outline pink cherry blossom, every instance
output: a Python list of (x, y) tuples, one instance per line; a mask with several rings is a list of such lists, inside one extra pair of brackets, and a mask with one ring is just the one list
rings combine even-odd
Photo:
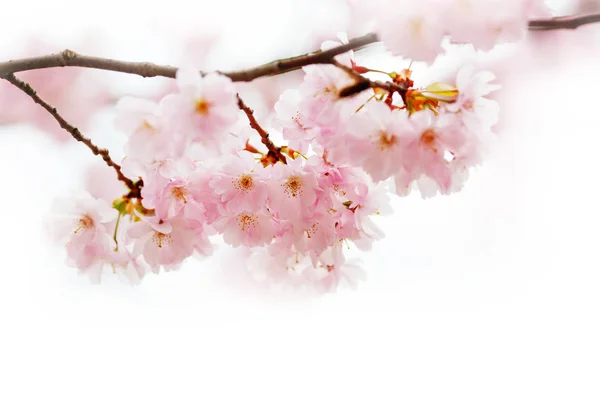
[(300, 257), (290, 249), (282, 249), (285, 251), (275, 252), (272, 251), (272, 245), (268, 248), (256, 248), (244, 259), (246, 267), (256, 281), (261, 282), (271, 287), (280, 286), (294, 287), (302, 282), (301, 276), (298, 270), (300, 266)]
[(222, 232), (224, 241), (234, 247), (245, 246), (252, 247), (268, 245), (273, 239), (275, 232), (275, 223), (272, 216), (266, 209), (262, 211), (234, 213), (229, 215), (216, 223), (217, 229)]
[(227, 212), (235, 213), (239, 213), (243, 211), (252, 212), (264, 209), (267, 200), (268, 188), (265, 180), (268, 176), (269, 170), (265, 170), (260, 163), (255, 160), (252, 154), (245, 152), (239, 152), (236, 156), (228, 160), (229, 162), (221, 168), (222, 169), (211, 177), (209, 185)]
[[(319, 187), (325, 192), (324, 195), (319, 197), (321, 206), (326, 210), (339, 207), (340, 203), (354, 200), (360, 187), (367, 184), (367, 174), (358, 168), (347, 165), (335, 165), (327, 160), (327, 156), (321, 157), (311, 157), (307, 162), (317, 173)], [(330, 154), (326, 151), (326, 155)]]
[(182, 262), (196, 251), (207, 252), (211, 247), (203, 231), (203, 225), (195, 221), (187, 220), (181, 217), (176, 217), (165, 221), (156, 217), (144, 217), (142, 222), (134, 223), (128, 230), (128, 236), (135, 241), (132, 254), (136, 257), (141, 255), (147, 264), (151, 266), (154, 272), (158, 272), (161, 265), (167, 271), (179, 268)]
[(125, 152), (130, 159), (138, 160), (145, 163), (149, 163), (153, 160), (162, 158), (166, 159), (175, 154), (176, 149), (174, 137), (165, 130), (164, 121), (161, 115), (160, 105), (149, 100), (130, 97), (125, 97), (120, 99), (116, 106), (117, 116), (115, 122), (116, 127), (128, 135), (129, 139), (125, 147)]
[(177, 216), (185, 216), (186, 218), (202, 222), (205, 220), (205, 209), (199, 198), (195, 197), (188, 179), (181, 177), (166, 179), (159, 177), (153, 181), (154, 185), (150, 186), (144, 186), (142, 193), (144, 197), (143, 202), (144, 207), (154, 210), (155, 215), (159, 218), (165, 220)]
[(294, 229), (288, 232), (296, 232), (300, 231), (300, 235), (295, 234), (294, 248), (303, 254), (307, 254), (311, 253), (315, 255), (321, 254), (326, 248), (335, 244), (337, 240), (337, 233), (335, 228), (336, 218), (334, 214), (327, 212), (321, 213), (317, 213), (305, 216), (301, 223), (294, 224)]
[[(169, 156), (166, 157), (158, 155), (150, 160), (143, 160), (127, 157), (122, 160), (122, 170), (124, 174), (134, 177), (142, 177), (146, 186), (151, 185), (151, 181), (155, 179), (161, 180), (168, 179), (188, 173), (194, 169), (194, 164), (192, 160), (186, 157), (176, 158)], [(149, 184), (146, 185), (146, 180)]]
[(303, 165), (303, 160), (299, 158), (289, 162), (285, 165), (281, 164), (272, 165), (272, 177), (269, 183), (269, 209), (280, 218), (289, 219), (295, 221), (299, 221), (306, 215), (310, 214), (310, 209), (314, 206), (322, 192), (318, 185), (316, 175), (312, 169)]
[(492, 0), (484, 2), (473, 0), (457, 0), (448, 5), (445, 15), (444, 24), (453, 41), (461, 43), (468, 43), (483, 50), (489, 50), (498, 42), (516, 41), (523, 37), (527, 30), (528, 14), (529, 8), (526, 3), (521, 0)]
[(318, 264), (315, 268), (305, 270), (305, 275), (310, 275), (309, 280), (317, 283), (316, 290), (327, 293), (336, 291), (341, 285), (345, 285), (352, 289), (356, 289), (359, 282), (366, 280), (366, 272), (356, 263), (341, 263), (339, 264)]
[(417, 61), (422, 61), (430, 63), (434, 61), (441, 49), (441, 42), (444, 35), (444, 27), (441, 12), (439, 14), (440, 0), (421, 0), (417, 2), (409, 2), (389, 0), (378, 10), (376, 30), (385, 46), (394, 54)]
[(110, 269), (109, 269), (113, 274), (117, 274), (120, 278), (131, 285), (136, 285), (140, 284), (147, 271), (148, 268), (141, 259), (132, 255), (130, 251), (123, 246), (120, 246), (118, 250), (110, 252), (106, 261)]
[(389, 106), (380, 102), (370, 102), (349, 121), (347, 130), (349, 134), (347, 143), (348, 147), (347, 153), (349, 162), (362, 167), (377, 181), (385, 180), (401, 169), (404, 162), (403, 156), (405, 137), (414, 135), (414, 128), (410, 121), (406, 112), (399, 110), (390, 110)]
[(94, 236), (97, 230), (103, 228), (104, 224), (116, 218), (118, 213), (105, 201), (93, 198), (89, 193), (85, 192), (70, 198), (66, 198), (56, 199), (53, 205), (48, 227), (51, 231), (52, 236), (57, 240), (63, 240), (68, 239), (74, 234), (80, 237)]
[(348, 237), (363, 251), (370, 250), (372, 245), (373, 241), (384, 238), (384, 232), (375, 223), (372, 218), (375, 216), (383, 216), (391, 214), (392, 209), (389, 203), (390, 199), (387, 193), (388, 189), (381, 184), (377, 185), (360, 186), (358, 198), (348, 207), (352, 210), (353, 222), (355, 229), (354, 235)]
[[(339, 94), (341, 90), (347, 87), (352, 86), (355, 82), (346, 72), (332, 65), (310, 65), (302, 68), (306, 74), (304, 80), (299, 89), (300, 92), (304, 99), (299, 108), (304, 115), (310, 120), (316, 121), (320, 124), (325, 125), (329, 124), (337, 120), (337, 115), (340, 105), (349, 102), (358, 104), (355, 108), (359, 106), (360, 96), (347, 99), (340, 99)], [(361, 96), (368, 95), (366, 93)]]
[(177, 71), (177, 82), (179, 89), (179, 93), (165, 97), (161, 104), (167, 116), (169, 125), (176, 131), (193, 141), (206, 142), (215, 142), (237, 121), (238, 111), (235, 87), (230, 79), (222, 75), (213, 73), (201, 77), (200, 72), (192, 68), (182, 68)]
[[(210, 186), (210, 181), (213, 175), (213, 172), (201, 166), (200, 166), (188, 176), (188, 189), (191, 196), (197, 204), (202, 207), (202, 222), (199, 218), (195, 220), (204, 223), (207, 229), (225, 214), (223, 207), (218, 197)], [(200, 210), (194, 207), (189, 211)]]
[(113, 209), (103, 200), (93, 198), (87, 193), (75, 199), (60, 199), (55, 201), (51, 221), (50, 230), (55, 239), (66, 242), (67, 255), (75, 267), (81, 271), (94, 276), (100, 273), (106, 257), (112, 251), (111, 244), (111, 236), (106, 225), (117, 217), (117, 211)]
[(500, 89), (499, 85), (492, 85), (488, 83), (496, 78), (491, 72), (483, 71), (476, 72), (474, 65), (466, 65), (459, 70), (456, 79), (456, 87), (459, 92), (458, 97), (454, 103), (445, 104), (445, 109), (451, 112), (458, 113), (460, 119), (467, 129), (476, 134), (483, 134), (490, 130), (493, 125), (498, 121), (499, 108), (497, 102), (483, 97), (494, 91)]
[(289, 141), (289, 146), (298, 151), (305, 153), (308, 151), (309, 144), (314, 140), (319, 129), (317, 122), (312, 119), (305, 111), (301, 109), (305, 98), (298, 90), (290, 89), (283, 93), (274, 107), (277, 117), (275, 121), (276, 127), (282, 130), (283, 137)]
[(411, 116), (411, 120), (415, 126), (413, 135), (405, 137), (404, 156), (405, 168), (399, 171), (395, 176), (396, 185), (398, 194), (406, 194), (409, 187), (412, 182), (424, 176), (431, 179), (437, 186), (442, 194), (447, 194), (451, 192), (453, 187), (453, 179), (455, 170), (452, 164), (456, 153), (461, 155), (464, 160), (474, 160), (478, 159), (477, 147), (469, 146), (469, 139), (476, 140), (471, 136), (467, 136), (466, 132), (454, 114), (442, 114), (435, 117), (432, 112), (424, 111)]

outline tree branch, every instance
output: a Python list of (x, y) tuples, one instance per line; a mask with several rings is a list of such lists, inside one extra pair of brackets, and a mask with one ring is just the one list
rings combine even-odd
[[(175, 79), (177, 68), (172, 66), (159, 65), (146, 62), (132, 62), (82, 55), (69, 50), (65, 50), (59, 53), (37, 57), (18, 59), (0, 63), (0, 77), (4, 77), (10, 74), (23, 71), (56, 67), (80, 67), (107, 70), (137, 75), (144, 77), (153, 77), (160, 76)], [(252, 68), (229, 72), (217, 71), (237, 82), (248, 82), (261, 77), (278, 75), (293, 71), (312, 64), (324, 64), (331, 63), (335, 56), (361, 48), (380, 40), (375, 33), (371, 33), (351, 40), (347, 43), (330, 49), (277, 60)], [(533, 20), (529, 21), (529, 31), (542, 31), (564, 29), (575, 29), (583, 25), (600, 22), (600, 13)]]
[[(59, 53), (36, 57), (13, 60), (0, 63), (0, 77), (13, 73), (24, 71), (57, 67), (80, 67), (107, 70), (138, 75), (144, 77), (155, 77), (160, 76), (170, 78), (176, 78), (177, 67), (160, 65), (147, 62), (131, 62), (83, 55), (67, 49)], [(366, 46), (378, 40), (375, 34), (369, 34), (352, 40), (348, 43), (331, 49), (273, 61), (253, 68), (229, 72), (218, 72), (229, 77), (236, 82), (248, 82), (260, 77), (278, 75), (299, 69), (304, 66), (314, 64), (327, 64), (337, 55)]]
[(327, 64), (331, 63), (335, 56), (345, 53), (352, 50), (356, 50), (379, 41), (377, 34), (371, 33), (351, 40), (347, 43), (324, 51), (318, 51), (311, 53), (293, 57), (273, 61), (254, 68), (243, 70), (223, 73), (234, 81), (241, 81), (248, 82), (261, 77), (278, 75), (300, 69), (304, 66), (315, 64)]
[(565, 29), (576, 29), (581, 26), (594, 23), (600, 22), (600, 13), (595, 13), (589, 14), (571, 16), (559, 17), (549, 19), (529, 20), (529, 31), (541, 31)]
[(176, 78), (177, 67), (159, 65), (147, 62), (130, 62), (104, 58), (82, 55), (67, 49), (62, 52), (43, 56), (12, 60), (0, 64), (0, 77), (13, 73), (24, 71), (58, 67), (80, 67), (113, 71), (138, 75), (144, 77), (152, 77), (161, 76), (171, 78)]
[(121, 166), (115, 163), (111, 158), (107, 149), (100, 148), (92, 143), (90, 139), (82, 135), (79, 129), (68, 123), (58, 112), (57, 109), (45, 102), (29, 84), (19, 79), (13, 74), (9, 74), (1, 78), (6, 80), (25, 93), (52, 115), (62, 128), (69, 132), (74, 139), (84, 144), (92, 151), (94, 155), (100, 155), (107, 165), (115, 169), (119, 180), (123, 182), (130, 190), (129, 198), (141, 198), (140, 189), (141, 191), (141, 180), (137, 183), (124, 176), (121, 170)]

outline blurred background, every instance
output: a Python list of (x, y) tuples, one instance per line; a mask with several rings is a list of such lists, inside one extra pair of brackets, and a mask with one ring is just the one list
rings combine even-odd
[[(600, 350), (600, 285), (598, 161), (600, 115), (597, 111), (600, 23), (571, 31), (532, 34), (523, 46), (504, 46), (482, 57), (504, 87), (496, 96), (502, 107), (497, 143), (485, 164), (473, 173), (462, 193), (425, 201), (419, 197), (393, 198), (394, 215), (377, 220), (387, 235), (370, 253), (359, 254), (369, 278), (354, 291), (346, 289), (321, 297), (287, 296), (268, 292), (244, 279), (237, 279), (225, 248), (209, 260), (187, 262), (180, 271), (147, 276), (140, 286), (132, 287), (110, 277), (97, 287), (65, 265), (64, 249), (50, 240), (43, 225), (53, 199), (83, 188), (107, 184), (112, 177), (84, 146), (70, 142), (26, 99), (13, 96), (5, 81), (0, 82), (0, 347), (0, 398), (23, 399), (59, 396), (63, 399), (179, 398), (348, 399), (501, 399), (600, 398)], [(353, 32), (344, 0), (187, 2), (174, 0), (166, 4), (108, 0), (101, 3), (24, 0), (4, 5), (0, 19), (0, 60), (71, 49), (85, 54), (174, 65), (189, 63), (205, 69), (238, 69), (316, 49), (324, 39), (334, 39), (338, 31)], [(78, 124), (87, 135), (120, 159), (124, 137), (114, 129), (112, 103), (125, 93), (157, 98), (173, 83), (161, 78), (146, 79), (103, 71), (66, 72), (64, 68), (49, 76), (29, 74), (49, 100), (73, 112), (64, 117)], [(240, 86), (250, 105), (265, 119), (280, 90), (301, 77), (293, 74)], [(599, 1), (547, 1), (555, 15), (600, 11)]]

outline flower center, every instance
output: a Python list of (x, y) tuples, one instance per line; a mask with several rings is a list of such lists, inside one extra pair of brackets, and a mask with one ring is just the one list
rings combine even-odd
[(388, 150), (396, 145), (397, 141), (397, 140), (396, 136), (392, 135), (388, 135), (388, 133), (384, 131), (381, 131), (379, 135), (378, 142), (379, 146), (382, 151)]
[(319, 223), (320, 222), (316, 221), (306, 230), (307, 236), (307, 238), (312, 238), (312, 234), (313, 236), (319, 229)]
[(424, 22), (422, 17), (414, 17), (409, 21), (409, 25), (413, 36), (417, 37), (421, 36), (423, 29)]
[(236, 190), (244, 194), (252, 190), (254, 184), (252, 176), (248, 174), (241, 174), (238, 179), (234, 181), (234, 186)]
[(203, 115), (209, 114), (208, 113), (210, 105), (205, 99), (201, 99), (196, 101), (195, 106), (195, 110), (198, 114)]
[(435, 153), (438, 151), (435, 145), (436, 139), (436, 135), (435, 131), (431, 129), (426, 129), (422, 134), (420, 140), (422, 144), (430, 149)]
[(189, 195), (189, 191), (184, 187), (179, 186), (175, 187), (171, 187), (171, 193), (172, 197), (185, 203), (187, 203), (187, 198), (185, 197)]
[(257, 218), (255, 215), (251, 214), (252, 215), (246, 214), (239, 214), (237, 218), (238, 223), (241, 228), (242, 232), (243, 231), (247, 228), (245, 227), (255, 228), (257, 224)]
[(154, 236), (153, 234), (152, 240), (159, 248), (163, 248), (163, 246), (167, 246), (171, 244), (172, 242), (172, 238), (170, 234), (166, 234), (159, 232), (155, 231)]
[(156, 133), (156, 129), (151, 123), (146, 120), (144, 120), (137, 130), (136, 133), (140, 133), (143, 132), (147, 133), (152, 134)]
[(301, 194), (303, 190), (302, 187), (303, 185), (302, 178), (298, 176), (292, 176), (285, 182), (287, 183), (283, 184), (284, 188), (284, 192), (289, 196), (296, 197)]
[(300, 121), (301, 116), (299, 111), (297, 111), (295, 115), (295, 116), (292, 117), (292, 119), (299, 128), (304, 129), (304, 127), (302, 123)]
[(79, 231), (88, 229), (92, 228), (96, 225), (95, 224), (93, 220), (88, 214), (84, 214), (78, 221), (78, 226), (74, 232), (74, 233), (78, 233)]

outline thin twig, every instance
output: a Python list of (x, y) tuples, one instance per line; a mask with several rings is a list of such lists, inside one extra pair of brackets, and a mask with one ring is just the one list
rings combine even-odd
[[(0, 78), (12, 73), (23, 71), (56, 67), (81, 67), (107, 70), (138, 75), (144, 77), (153, 77), (160, 76), (175, 79), (177, 68), (172, 66), (159, 65), (146, 62), (132, 62), (82, 55), (70, 50), (65, 50), (59, 53), (36, 57), (0, 62)], [(261, 77), (278, 75), (293, 71), (312, 64), (326, 64), (331, 62), (335, 56), (360, 48), (379, 41), (378, 37), (374, 32), (363, 36), (352, 39), (347, 43), (330, 49), (277, 60), (252, 68), (229, 72), (217, 71), (237, 82), (248, 82)], [(546, 19), (538, 19), (529, 21), (529, 31), (542, 31), (564, 29), (575, 29), (583, 25), (600, 22), (600, 13), (579, 15)]]
[(261, 126), (253, 115), (253, 111), (250, 107), (246, 105), (238, 93), (237, 97), (238, 101), (238, 106), (245, 114), (249, 120), (249, 124), (254, 130), (258, 132), (261, 137), (261, 142), (267, 147), (268, 151), (267, 156), (273, 157), (275, 161), (280, 161), (286, 163), (285, 156), (281, 153), (281, 149), (275, 146), (273, 142), (269, 139), (269, 133), (265, 130)]
[(341, 90), (339, 94), (340, 97), (348, 97), (358, 93), (369, 88), (379, 88), (387, 91), (391, 93), (398, 92), (403, 98), (408, 89), (404, 85), (386, 81), (373, 81), (363, 76), (349, 67), (334, 60), (330, 63), (343, 70), (356, 81), (354, 84)]
[(124, 176), (121, 170), (121, 166), (115, 163), (111, 158), (107, 149), (100, 148), (92, 143), (90, 139), (82, 135), (79, 129), (68, 123), (58, 112), (56, 108), (45, 102), (29, 84), (19, 79), (13, 74), (9, 74), (3, 77), (3, 78), (28, 95), (33, 101), (41, 106), (52, 115), (62, 128), (69, 132), (74, 139), (86, 145), (91, 150), (94, 155), (100, 155), (107, 165), (116, 171), (119, 180), (126, 184), (130, 191), (128, 197), (133, 198), (141, 197), (140, 195), (141, 184), (133, 182), (132, 180)]

